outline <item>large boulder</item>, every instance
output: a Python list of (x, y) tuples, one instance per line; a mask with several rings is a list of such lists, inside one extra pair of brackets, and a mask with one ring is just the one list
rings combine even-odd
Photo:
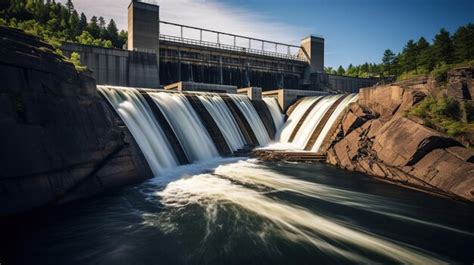
[(435, 149), (446, 148), (454, 146), (461, 146), (461, 144), (454, 140), (445, 136), (440, 133), (401, 116), (393, 118), (382, 127), (378, 132), (374, 141), (373, 148), (377, 153), (378, 158), (388, 165), (397, 166), (413, 165), (430, 152)]
[(433, 83), (423, 80), (423, 86), (413, 82), (407, 84), (408, 87), (394, 86), (384, 86), (366, 89), (362, 90), (359, 102), (351, 104), (341, 120), (340, 129), (334, 133), (333, 140), (327, 151), (327, 162), (347, 170), (362, 172), (391, 182), (451, 198), (474, 201), (474, 156), (473, 152), (464, 147), (457, 141), (404, 116), (409, 109), (431, 92), (425, 88)]
[(3, 203), (0, 216), (19, 212), (46, 205), (63, 202), (92, 195), (109, 188), (139, 181), (151, 176), (151, 172), (141, 152), (128, 131), (114, 112), (96, 90), (95, 81), (85, 74), (78, 74), (73, 65), (64, 61), (62, 57), (52, 52), (53, 48), (34, 37), (0, 26), (0, 78), (2, 85), (0, 92), (0, 156), (2, 163), (0, 163), (0, 199)]

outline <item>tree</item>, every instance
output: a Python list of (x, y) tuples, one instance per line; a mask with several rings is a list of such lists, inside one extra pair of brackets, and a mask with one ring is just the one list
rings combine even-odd
[(389, 76), (390, 75), (393, 75), (393, 67), (395, 58), (395, 54), (389, 49), (388, 49), (386, 50), (385, 50), (383, 55), (382, 62), (384, 72), (387, 72)]
[(75, 36), (79, 35), (80, 31), (81, 33), (80, 25), (80, 21), (79, 16), (76, 10), (75, 9), (69, 18), (69, 29), (70, 36), (69, 34), (69, 39), (73, 40)]
[(119, 34), (118, 41), (119, 39), (118, 45), (115, 47), (121, 48), (127, 43), (128, 37), (128, 32), (123, 30), (121, 30)]
[(98, 24), (98, 20), (96, 16), (93, 16), (90, 20), (89, 24), (88, 22), (87, 31), (95, 38), (99, 38), (100, 36), (100, 29)]
[(427, 71), (431, 71), (434, 67), (434, 61), (432, 56), (431, 47), (427, 40), (423, 37), (421, 37), (418, 41), (416, 45), (417, 45), (418, 52), (417, 59), (418, 65), (422, 68)]
[(72, 15), (72, 13), (75, 9), (74, 10), (74, 6), (71, 0), (67, 0), (66, 4), (65, 4), (67, 9), (70, 15), (71, 13)]
[(114, 46), (115, 47), (120, 47), (118, 29), (114, 20), (112, 19), (111, 19), (107, 27), (105, 36), (103, 37), (106, 39), (110, 40)]
[(402, 69), (403, 70), (407, 72), (414, 70), (416, 74), (417, 73), (418, 63), (418, 48), (414, 41), (413, 40), (409, 40), (405, 46), (403, 50), (401, 61), (401, 65)]
[(454, 55), (456, 62), (461, 62), (474, 59), (474, 24), (467, 24), (469, 25), (459, 27), (453, 36)]
[(454, 52), (452, 41), (449, 32), (448, 32), (443, 28), (442, 28), (439, 33), (435, 36), (433, 44), (433, 55), (435, 59), (437, 64), (441, 63), (445, 63), (448, 64), (452, 62), (454, 58), (453, 57), (453, 50)]
[(337, 70), (337, 74), (340, 75), (345, 75), (345, 69), (340, 65)]
[(81, 31), (81, 32), (87, 29), (88, 23), (86, 15), (82, 12), (80, 16), (79, 28)]

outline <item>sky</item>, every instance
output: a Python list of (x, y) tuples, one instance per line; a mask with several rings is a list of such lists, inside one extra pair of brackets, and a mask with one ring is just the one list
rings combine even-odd
[[(160, 20), (221, 31), (296, 45), (305, 37), (311, 35), (319, 35), (325, 37), (325, 65), (333, 67), (342, 66), (346, 67), (351, 63), (355, 65), (367, 62), (379, 63), (385, 49), (390, 49), (395, 52), (400, 52), (408, 40), (412, 39), (416, 40), (423, 35), (430, 42), (441, 27), (453, 33), (459, 26), (474, 22), (474, 0), (245, 0), (154, 0), (160, 7)], [(107, 20), (113, 18), (121, 29), (127, 29), (127, 7), (131, 0), (72, 0), (78, 12), (84, 12), (89, 19), (92, 15), (102, 16)], [(179, 32), (170, 28), (162, 28), (164, 34)], [(185, 32), (185, 36), (193, 36), (193, 32)]]

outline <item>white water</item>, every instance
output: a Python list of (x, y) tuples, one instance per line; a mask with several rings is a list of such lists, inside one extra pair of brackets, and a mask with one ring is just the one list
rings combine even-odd
[[(278, 130), (276, 136), (276, 140), (280, 142), (281, 143), (288, 143), (291, 135), (297, 124), (304, 114), (307, 109), (317, 100), (321, 98), (322, 97), (306, 97), (296, 107), (288, 118), (280, 130)], [(293, 145), (288, 145), (291, 146)]]
[[(191, 205), (198, 205), (206, 209), (207, 231), (203, 243), (214, 229), (220, 229), (217, 222), (218, 211), (228, 205), (234, 205), (262, 219), (262, 231), (252, 230), (253, 233), (258, 234), (264, 243), (267, 234), (275, 234), (292, 242), (305, 242), (322, 251), (331, 255), (342, 257), (353, 263), (374, 263), (370, 258), (372, 253), (389, 258), (394, 262), (408, 264), (438, 264), (444, 262), (410, 246), (387, 239), (366, 231), (354, 224), (338, 221), (302, 207), (270, 196), (268, 188), (284, 191), (296, 192), (330, 201), (371, 209), (383, 208), (383, 204), (371, 204), (374, 199), (367, 195), (338, 189), (294, 179), (278, 174), (274, 174), (267, 168), (262, 168), (247, 161), (240, 162), (218, 167), (214, 173), (202, 174), (177, 180), (168, 184), (165, 189), (156, 193), (159, 197), (162, 204), (170, 209), (169, 213), (173, 214)], [(161, 216), (159, 220), (155, 220), (150, 216), (144, 216), (145, 222), (150, 225), (157, 225), (170, 232), (176, 229), (169, 216)], [(349, 248), (363, 249), (367, 254), (352, 252)], [(239, 209), (234, 218), (242, 218)], [(248, 185), (259, 188), (251, 190)]]
[(245, 144), (245, 140), (239, 127), (232, 114), (223, 100), (219, 95), (215, 94), (202, 93), (198, 95), (198, 97), (213, 118), (223, 135), (228, 145), (232, 151), (236, 151), (242, 148)]
[(98, 86), (98, 90), (103, 94), (115, 109), (124, 122), (142, 151), (151, 169), (154, 176), (158, 176), (162, 171), (168, 168), (174, 167), (178, 164), (175, 155), (164, 134), (160, 126), (156, 121), (153, 116), (150, 108), (141, 94), (135, 88), (121, 87)]
[(243, 95), (232, 94), (228, 94), (241, 111), (245, 117), (253, 131), (258, 141), (261, 146), (267, 145), (270, 141), (270, 138), (266, 129), (255, 109), (247, 96)]
[(162, 92), (148, 92), (149, 95), (161, 110), (172, 127), (182, 146), (188, 158), (192, 161), (204, 161), (219, 156), (218, 152), (212, 140), (197, 114), (185, 96), (181, 94)]
[(282, 127), (284, 123), (284, 118), (285, 116), (281, 111), (280, 107), (276, 98), (270, 97), (264, 97), (263, 100), (267, 106), (270, 111), (271, 114), (274, 122), (276, 131), (280, 130)]
[(329, 131), (342, 113), (348, 106), (350, 103), (355, 102), (358, 98), (358, 94), (351, 94), (342, 100), (326, 123), (316, 141), (311, 151), (316, 152), (318, 152), (323, 142), (326, 138)]

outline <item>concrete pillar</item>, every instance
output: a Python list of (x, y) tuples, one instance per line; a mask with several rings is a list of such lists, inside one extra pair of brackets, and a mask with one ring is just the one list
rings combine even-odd
[(138, 0), (132, 0), (128, 7), (128, 41), (127, 46), (129, 50), (136, 50), (150, 52), (155, 52), (157, 59), (157, 73), (158, 79), (157, 88), (160, 84), (159, 75), (159, 66), (160, 62), (159, 57), (159, 37), (160, 31), (159, 6), (157, 5), (141, 2)]
[(301, 43), (301, 47), (300, 51), (299, 56), (308, 60), (309, 66), (309, 73), (313, 73), (317, 72), (322, 73), (324, 72), (324, 38), (314, 36), (310, 36), (303, 39)]

